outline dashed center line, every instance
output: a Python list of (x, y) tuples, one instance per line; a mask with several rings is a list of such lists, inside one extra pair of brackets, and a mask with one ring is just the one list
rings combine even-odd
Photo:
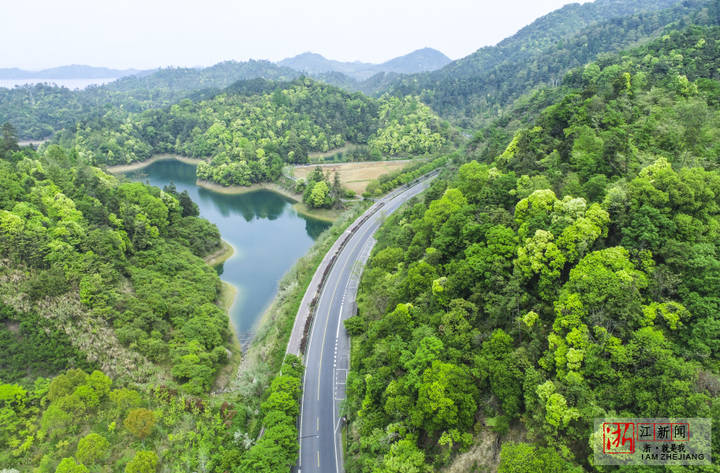
[[(395, 202), (402, 195), (407, 195), (406, 200), (421, 192), (426, 186), (416, 186), (419, 188), (395, 192), (387, 201), (386, 211), (379, 214), (367, 223), (361, 231), (349, 238), (348, 243), (352, 240), (365, 241), (343, 251), (345, 261), (338, 273), (333, 267), (334, 275), (340, 275), (330, 297), (330, 306), (324, 313), (326, 318), (322, 335), (317, 383), (317, 400), (320, 401), (323, 355), (331, 313), (329, 309), (334, 305), (336, 291), (341, 288), (341, 280), (347, 277), (337, 317), (336, 336), (333, 353), (333, 368), (332, 379), (333, 387), (332, 406), (334, 426), (333, 441), (335, 457), (335, 469), (324, 464), (328, 473), (334, 471), (339, 473), (343, 472), (342, 463), (342, 445), (338, 433), (342, 425), (342, 419), (339, 415), (337, 403), (346, 399), (345, 394), (350, 361), (348, 356), (349, 344), (346, 334), (340, 335), (340, 326), (343, 322), (346, 297), (350, 297), (353, 305), (354, 304), (363, 268), (375, 244), (374, 233), (381, 224), (384, 217), (398, 208), (404, 202)], [(320, 464), (320, 446), (315, 443), (317, 471), (321, 471)], [(316, 331), (314, 323), (306, 355), (310, 356), (313, 337)], [(319, 415), (316, 420), (317, 442), (321, 436)], [(298, 472), (307, 470), (302, 465), (303, 456), (300, 452), (300, 463)], [(312, 454), (310, 452), (308, 468), (311, 471), (315, 470), (311, 465)], [(301, 406), (300, 429), (302, 433), (303, 406)], [(349, 264), (354, 266), (350, 272), (346, 271)], [(338, 367), (338, 353), (341, 353), (340, 360), (340, 367)], [(324, 296), (329, 295), (329, 291), (322, 290)], [(307, 379), (307, 371), (303, 380), (304, 386)], [(301, 453), (303, 441), (301, 436), (300, 444)], [(305, 399), (310, 403), (311, 399)]]

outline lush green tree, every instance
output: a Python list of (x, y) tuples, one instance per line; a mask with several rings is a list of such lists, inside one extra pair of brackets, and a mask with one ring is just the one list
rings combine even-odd
[(106, 438), (96, 433), (91, 433), (81, 439), (78, 444), (75, 457), (82, 463), (91, 465), (100, 462), (108, 455), (110, 444)]
[(82, 464), (83, 463), (78, 464), (73, 458), (63, 458), (58, 465), (54, 473), (88, 473), (89, 469)]
[(153, 473), (157, 471), (158, 458), (154, 451), (138, 451), (132, 459), (127, 464), (125, 468), (125, 473)]
[(550, 448), (538, 448), (533, 445), (525, 443), (520, 443), (508, 442), (503, 444), (500, 455), (500, 464), (498, 470), (499, 473), (518, 473), (531, 471), (545, 473), (566, 473), (583, 471), (581, 468), (574, 466), (559, 455), (556, 449)]
[(155, 415), (152, 411), (144, 408), (134, 408), (129, 411), (122, 424), (135, 436), (141, 439), (143, 439), (152, 433), (154, 427), (156, 422)]
[(383, 459), (382, 466), (377, 470), (386, 473), (419, 473), (431, 471), (429, 466), (425, 464), (425, 455), (416, 445), (412, 438), (406, 438), (398, 441), (391, 446), (390, 451)]
[(312, 207), (322, 207), (326, 206), (326, 202), (329, 194), (329, 189), (327, 185), (323, 180), (319, 182), (315, 183), (312, 189), (310, 197), (310, 203)]

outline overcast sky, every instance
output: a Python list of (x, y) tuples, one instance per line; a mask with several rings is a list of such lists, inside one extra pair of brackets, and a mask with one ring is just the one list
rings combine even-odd
[(317, 52), (331, 59), (381, 62), (426, 46), (438, 49), (454, 59), (466, 56), (482, 46), (495, 44), (540, 17), (572, 1), (561, 0), (242, 0), (4, 0), (0, 17), (0, 67), (38, 69), (68, 64), (83, 64), (121, 68), (151, 68), (161, 66), (206, 66), (225, 60), (267, 59), (275, 61), (307, 51)]

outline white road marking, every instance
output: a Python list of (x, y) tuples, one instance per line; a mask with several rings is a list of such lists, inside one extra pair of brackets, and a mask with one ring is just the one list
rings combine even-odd
[[(385, 202), (387, 206), (384, 211), (374, 215), (365, 223), (361, 227), (370, 222), (373, 224), (367, 225), (367, 229), (360, 240), (366, 239), (365, 246), (368, 248), (364, 251), (361, 250), (362, 261), (366, 262), (375, 243), (373, 235), (377, 228), (371, 229), (377, 224), (381, 224), (383, 219), (398, 208), (402, 203), (397, 202), (393, 203), (394, 200), (405, 194), (409, 194), (408, 200), (426, 189), (428, 186), (429, 181), (425, 181), (416, 191), (412, 188), (394, 192), (379, 202)], [(336, 367), (336, 361), (338, 348), (339, 328), (342, 318), (342, 311), (347, 290), (350, 286), (356, 292), (359, 285), (359, 274), (355, 279), (351, 273), (346, 285), (345, 292), (342, 299), (336, 335), (334, 366), (334, 371), (348, 371), (348, 369)], [(325, 326), (323, 333), (322, 346), (320, 352), (320, 359), (318, 381), (318, 402), (320, 399), (320, 384), (322, 369), (322, 355), (326, 338), (326, 333), (330, 315), (328, 311)], [(338, 464), (337, 451), (337, 431), (340, 419), (338, 419), (338, 426), (335, 430), (334, 446), (336, 463), (336, 471), (341, 471)], [(315, 326), (313, 323), (306, 353), (308, 355), (312, 352), (311, 348)], [(302, 434), (303, 418), (303, 402), (300, 407), (300, 434)], [(299, 452), (300, 466), (302, 466), (302, 441), (301, 439)], [(307, 377), (307, 370), (305, 370), (303, 382), (303, 390), (306, 385)], [(333, 401), (333, 416), (337, 417), (336, 408), (336, 403)], [(347, 260), (340, 272), (342, 276), (349, 262)], [(334, 300), (335, 292), (339, 286), (339, 283), (336, 285), (332, 295), (330, 301)], [(317, 454), (317, 467), (320, 468), (320, 458), (318, 449)], [(317, 419), (318, 433), (319, 438), (319, 416)], [(353, 239), (353, 236), (349, 236), (348, 242)], [(344, 233), (350, 233), (349, 227)], [(358, 245), (356, 244), (352, 251), (356, 250)], [(307, 392), (303, 391), (303, 400)], [(321, 294), (325, 294), (324, 290)], [(334, 389), (338, 389), (336, 385)], [(302, 471), (300, 467), (298, 471)]]

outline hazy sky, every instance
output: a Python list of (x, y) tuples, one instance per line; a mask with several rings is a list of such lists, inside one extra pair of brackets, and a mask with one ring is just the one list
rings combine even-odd
[(172, 65), (185, 66), (210, 65), (223, 60), (245, 60), (249, 58), (277, 60), (307, 51), (317, 52), (331, 59), (380, 62), (426, 46), (435, 47), (454, 59), (464, 56), (483, 46), (494, 44), (541, 16), (572, 1), (564, 0), (253, 0), (4, 0), (0, 20), (0, 67), (16, 67), (36, 69), (68, 64), (82, 64), (126, 68), (148, 68)]

